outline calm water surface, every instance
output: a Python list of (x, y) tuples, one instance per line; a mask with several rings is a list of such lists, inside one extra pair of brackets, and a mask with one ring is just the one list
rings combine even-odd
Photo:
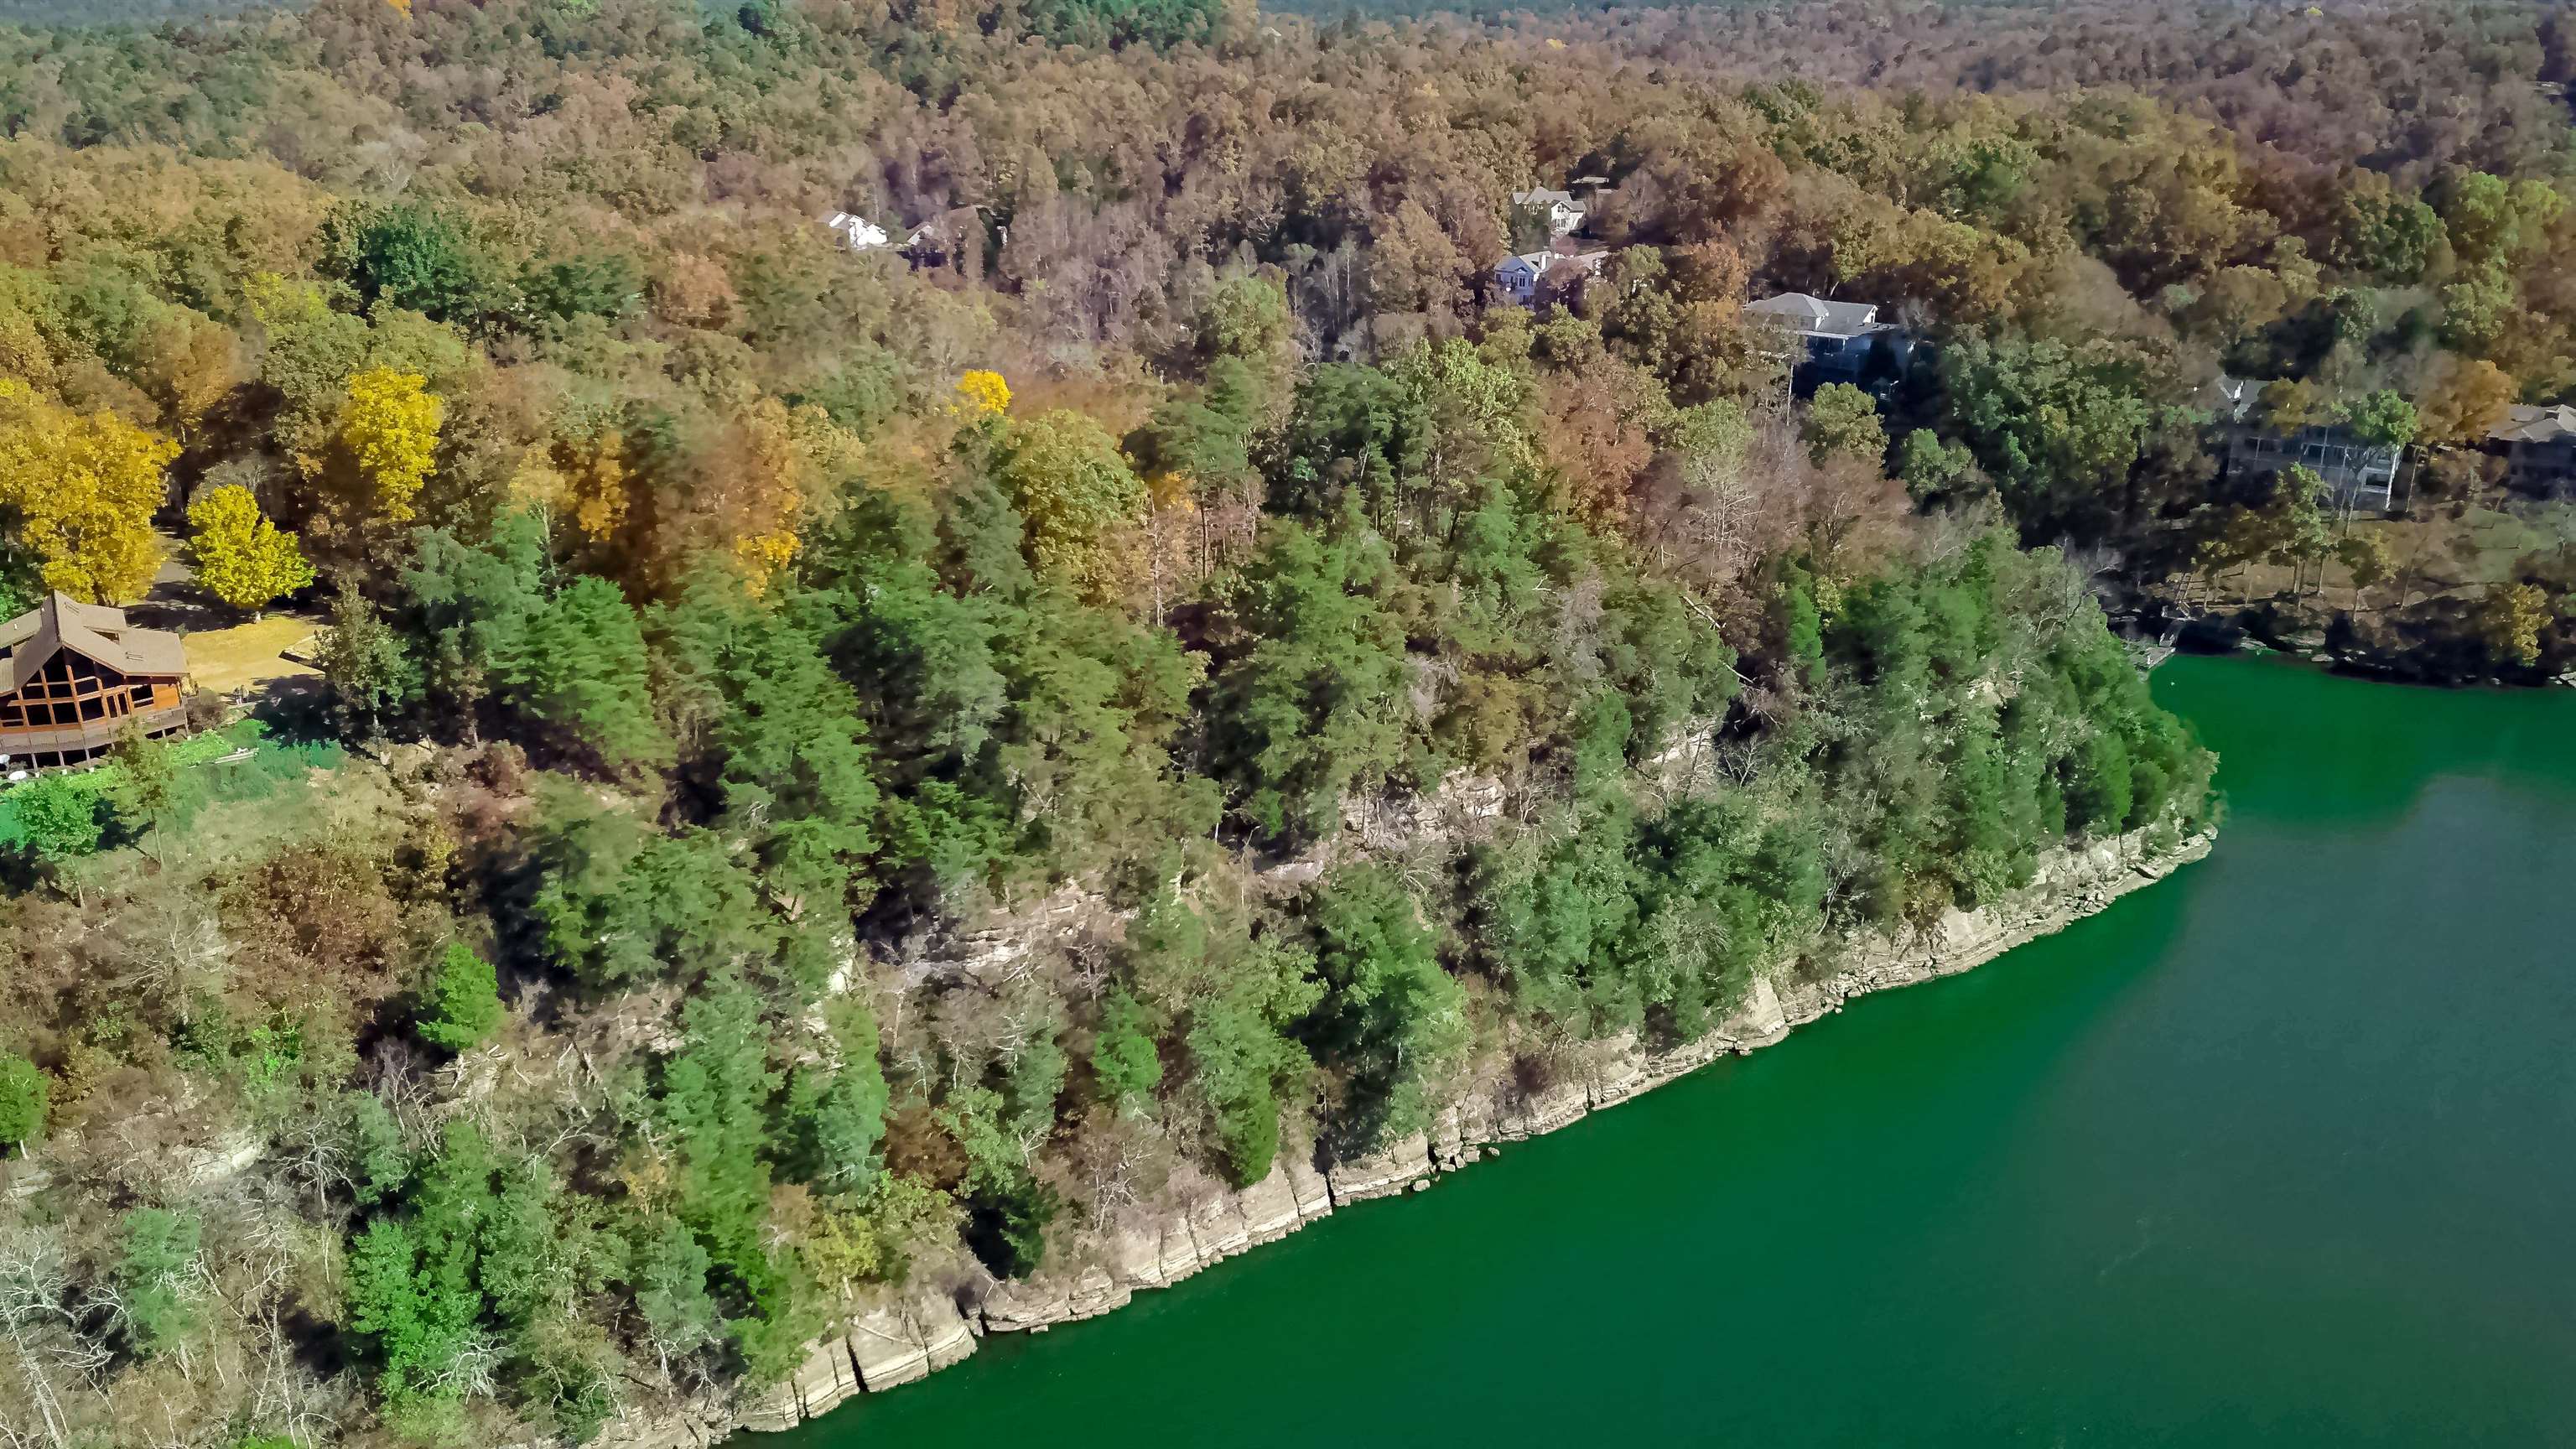
[(2541, 1445), (2576, 1441), (2576, 694), (2438, 693), (2350, 681), (2252, 661), (2178, 659), (2157, 673), (2157, 692), (2222, 753), (2229, 823), (2206, 863), (1965, 978), (1863, 1001), (1775, 1049), (1718, 1065), (1404, 1200), (1359, 1207), (1103, 1319), (1040, 1336), (995, 1338), (969, 1363), (751, 1449), (935, 1446), (1820, 1445)]

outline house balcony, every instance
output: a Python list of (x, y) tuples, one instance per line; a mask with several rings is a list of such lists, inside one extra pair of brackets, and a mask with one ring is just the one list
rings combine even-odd
[(147, 736), (154, 736), (180, 730), (186, 725), (185, 705), (173, 704), (121, 715), (107, 716), (70, 725), (0, 727), (0, 753), (10, 757), (11, 764), (20, 763), (20, 757), (47, 754), (90, 754), (111, 747), (132, 723)]

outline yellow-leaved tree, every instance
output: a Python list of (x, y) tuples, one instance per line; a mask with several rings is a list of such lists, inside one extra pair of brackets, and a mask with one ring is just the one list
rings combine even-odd
[(512, 500), (536, 512), (551, 538), (559, 521), (568, 522), (587, 542), (608, 543), (624, 525), (628, 512), (628, 469), (624, 435), (613, 427), (604, 427), (586, 436), (559, 437), (527, 446), (508, 483)]
[(375, 518), (394, 523), (408, 522), (414, 515), (413, 502), (433, 468), (444, 414), (443, 400), (428, 390), (422, 374), (375, 367), (351, 376), (340, 416), (337, 442), (365, 495), (366, 505)]
[(763, 593), (771, 577), (791, 563), (802, 545), (797, 531), (808, 504), (813, 474), (807, 452), (799, 446), (788, 410), (775, 399), (763, 399), (753, 405), (710, 458), (706, 479), (721, 527), (732, 537), (734, 556), (754, 597)]
[(588, 438), (557, 443), (554, 462), (566, 480), (566, 498), (573, 523), (584, 537), (595, 543), (608, 541), (623, 527), (628, 511), (628, 470), (624, 435), (614, 428), (604, 428)]
[(235, 608), (255, 611), (277, 598), (311, 584), (315, 572), (302, 554), (296, 534), (279, 530), (263, 514), (250, 488), (230, 483), (205, 490), (189, 505), (188, 518), (192, 531), (190, 547), (199, 583), (223, 603)]
[(2542, 636), (2552, 623), (2553, 613), (2547, 592), (2530, 583), (2516, 583), (2496, 588), (2482, 605), (2478, 617), (2479, 632), (2495, 660), (2527, 668), (2538, 663), (2542, 654)]
[(954, 387), (959, 397), (958, 409), (970, 417), (996, 415), (1006, 411), (1012, 397), (1005, 378), (998, 371), (975, 369), (963, 372)]
[(180, 451), (176, 443), (101, 411), (84, 415), (40, 397), (22, 382), (0, 377), (0, 508), (10, 513), (10, 533), (35, 556), (43, 586), (93, 603), (124, 603), (146, 592), (164, 557), (150, 521), (165, 492), (164, 470)]

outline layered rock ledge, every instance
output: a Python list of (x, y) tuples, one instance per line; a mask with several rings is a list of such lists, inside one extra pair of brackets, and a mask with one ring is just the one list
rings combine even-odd
[(2205, 833), (2153, 853), (2137, 835), (2057, 854), (2046, 861), (2029, 887), (1975, 911), (1950, 910), (1927, 931), (1851, 938), (1832, 957), (1840, 967), (1815, 979), (1756, 982), (1739, 1010), (1706, 1037), (1661, 1053), (1623, 1036), (1592, 1044), (1575, 1071), (1536, 1091), (1507, 1080), (1479, 1083), (1443, 1112), (1431, 1131), (1398, 1141), (1373, 1157), (1316, 1168), (1286, 1150), (1269, 1176), (1239, 1191), (1212, 1184), (1178, 1211), (1113, 1215), (1112, 1225), (1069, 1245), (1062, 1262), (1021, 1283), (974, 1277), (920, 1285), (875, 1305), (844, 1334), (818, 1343), (792, 1380), (733, 1416), (711, 1406), (681, 1418), (611, 1427), (607, 1441), (621, 1449), (670, 1449), (711, 1442), (728, 1428), (783, 1430), (822, 1414), (853, 1395), (906, 1384), (968, 1357), (987, 1333), (1040, 1331), (1121, 1308), (1137, 1290), (1163, 1288), (1353, 1203), (1418, 1190), (1507, 1144), (1544, 1134), (1694, 1070), (1717, 1057), (1767, 1047), (1857, 996), (1960, 974), (2079, 919), (2207, 854), (2213, 839)]

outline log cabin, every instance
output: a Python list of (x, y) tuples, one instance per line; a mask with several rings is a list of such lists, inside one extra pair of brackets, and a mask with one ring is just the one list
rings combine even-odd
[(148, 737), (184, 731), (186, 666), (182, 641), (176, 634), (130, 626), (120, 609), (83, 604), (55, 591), (33, 610), (0, 626), (0, 752), (9, 771), (79, 765), (109, 750), (131, 724)]

